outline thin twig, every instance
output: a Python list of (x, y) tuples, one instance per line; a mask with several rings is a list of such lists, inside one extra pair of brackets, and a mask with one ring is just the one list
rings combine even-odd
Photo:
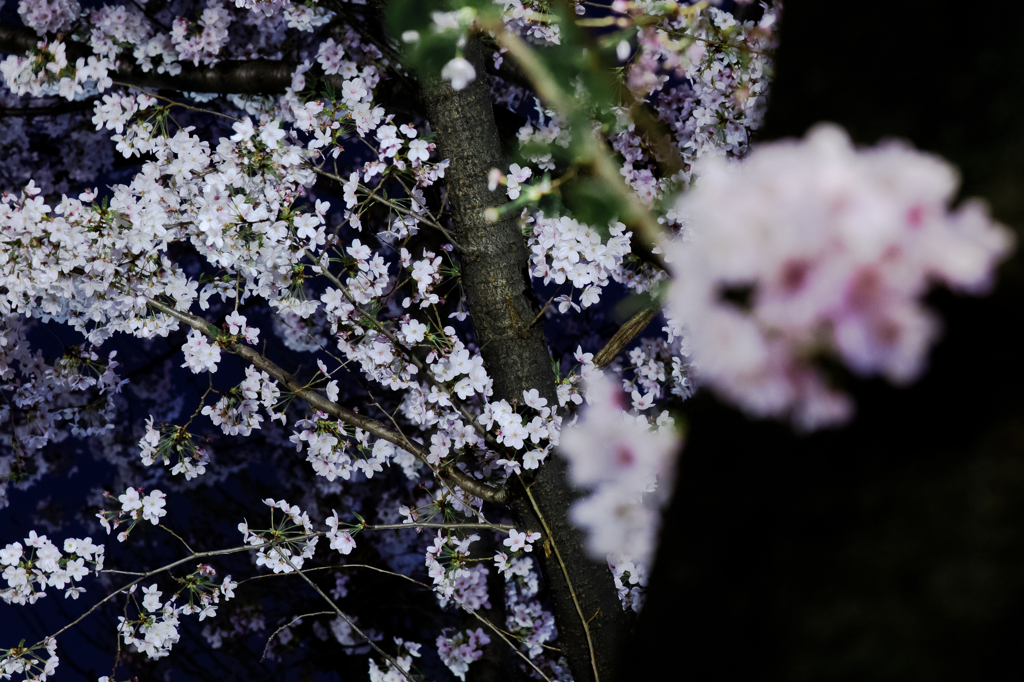
[[(430, 217), (429, 213), (425, 215), (417, 213), (391, 200), (381, 196), (364, 185), (358, 185), (357, 192), (389, 207), (401, 214), (415, 218), (417, 221), (439, 230), (449, 241), (453, 246), (463, 252), (465, 251), (459, 244), (441, 224)], [(335, 174), (324, 170), (312, 163), (307, 163), (307, 167), (318, 174), (336, 181), (344, 185), (347, 181)]]
[(545, 533), (553, 548), (560, 567), (567, 584), (569, 592), (585, 633), (588, 645), (588, 651), (594, 675), (595, 682), (600, 682), (600, 676), (597, 668), (596, 655), (588, 621), (584, 616), (581, 608), (571, 579), (558, 547), (547, 523), (528, 486), (524, 482), (523, 487), (534, 511), (541, 523)]
[[(48, 637), (56, 637), (75, 625), (85, 618), (102, 605), (119, 594), (128, 590), (133, 586), (150, 577), (170, 570), (178, 566), (198, 559), (215, 556), (219, 556), (255, 550), (265, 547), (270, 543), (265, 543), (261, 545), (250, 545), (225, 549), (194, 553), (189, 556), (143, 574), (135, 574), (139, 577), (104, 597), (80, 616), (63, 627)], [(119, 571), (102, 571), (113, 573), (127, 573)]]
[(184, 540), (177, 534), (169, 528), (162, 524), (158, 524), (158, 527), (164, 530), (169, 533), (181, 542), (190, 553), (195, 553), (193, 549), (189, 546), (187, 542)]
[(320, 589), (318, 585), (293, 564), (290, 558), (279, 553), (280, 557), (316, 591), (319, 596), (331, 606), (333, 610), (337, 615), (348, 623), (351, 628), (371, 646), (377, 653), (383, 657), (410, 682), (418, 682), (416, 678), (402, 668), (395, 659), (388, 654), (382, 649), (372, 640), (345, 614), (340, 609), (334, 601)]
[(501, 630), (488, 619), (473, 610), (453, 596), (449, 597), (466, 611), (481, 621), (497, 634), (514, 652), (524, 660), (547, 682), (552, 682), (533, 661), (519, 650), (519, 648), (510, 641)]
[(393, 524), (369, 526), (364, 527), (363, 530), (394, 530), (414, 528), (439, 528), (437, 529), (473, 530), (490, 529), (505, 532), (515, 528), (514, 526), (505, 524), (496, 524), (487, 522), (483, 523), (418, 523), (414, 522), (406, 524)]
[(269, 650), (269, 648), (274, 638), (281, 632), (303, 618), (324, 615), (331, 615), (333, 611), (319, 611), (321, 612), (316, 612), (299, 615), (286, 624), (280, 627), (269, 637), (263, 653), (259, 662), (263, 662)]
[(221, 117), (238, 122), (241, 120), (224, 113), (190, 105), (148, 91), (143, 87), (124, 82), (116, 81), (112, 81), (113, 84), (131, 89), (136, 90), (156, 99), (169, 102), (171, 106), (180, 107), (189, 110)]
[[(311, 407), (387, 441), (411, 453), (423, 461), (428, 462), (429, 449), (423, 445), (407, 438), (376, 420), (356, 413), (327, 399), (324, 395), (299, 383), (294, 376), (249, 346), (239, 343), (229, 343), (224, 346), (227, 350), (238, 355), (258, 369), (266, 372), (289, 391), (307, 402)], [(504, 486), (494, 487), (473, 478), (468, 474), (454, 467), (441, 469), (449, 477), (460, 487), (475, 496), (488, 501), (502, 503), (507, 501), (509, 493)], [(147, 297), (147, 303), (155, 309), (179, 320), (215, 340), (219, 338), (219, 333), (214, 326), (202, 318), (178, 310)]]

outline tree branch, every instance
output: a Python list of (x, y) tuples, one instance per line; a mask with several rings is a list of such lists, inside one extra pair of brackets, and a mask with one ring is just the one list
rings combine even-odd
[(599, 352), (594, 356), (594, 363), (596, 367), (603, 368), (610, 364), (622, 349), (627, 345), (648, 326), (660, 311), (660, 307), (647, 308), (637, 313), (620, 327), (620, 328)]
[[(125, 56), (111, 75), (124, 83), (157, 89), (163, 88), (181, 91), (227, 94), (282, 94), (291, 84), (293, 73), (300, 64), (296, 62), (264, 59), (240, 60), (223, 60), (210, 67), (196, 67), (183, 62), (181, 72), (177, 75), (161, 74), (153, 70), (147, 72), (133, 62), (129, 56)], [(22, 55), (36, 48), (40, 39), (34, 32), (6, 25), (0, 25), (0, 52)], [(64, 43), (69, 61), (73, 63), (78, 57), (86, 57), (94, 54), (87, 44), (66, 39)], [(328, 81), (340, 88), (344, 79), (337, 75), (326, 75), (316, 63), (306, 76)]]
[[(305, 401), (313, 408), (385, 440), (411, 453), (426, 463), (430, 450), (423, 445), (410, 440), (400, 433), (371, 418), (358, 414), (329, 400), (317, 391), (310, 389), (300, 382), (291, 374), (249, 346), (239, 343), (231, 343), (224, 346), (226, 350), (239, 356), (280, 383), (283, 387)], [(493, 487), (472, 477), (452, 464), (438, 469), (438, 473), (452, 480), (454, 484), (473, 495), (489, 502), (503, 503), (507, 500), (508, 492), (503, 486)], [(146, 298), (150, 307), (179, 320), (213, 339), (220, 338), (216, 327), (202, 318), (180, 311), (152, 299)]]
[(71, 101), (60, 101), (48, 106), (10, 107), (0, 109), (0, 118), (12, 117), (53, 116), (64, 114), (91, 111), (98, 98), (90, 98), (85, 100)]

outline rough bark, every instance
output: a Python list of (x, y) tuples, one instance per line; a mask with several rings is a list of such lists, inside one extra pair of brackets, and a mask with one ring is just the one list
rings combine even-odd
[[(463, 55), (473, 64), (479, 77), (462, 91), (454, 92), (446, 81), (426, 76), (421, 79), (422, 93), (441, 157), (452, 160), (445, 179), (454, 230), (465, 251), (461, 255), (462, 281), (485, 363), (494, 382), (494, 399), (522, 400), (522, 390), (536, 388), (552, 404), (556, 404), (554, 375), (542, 325), (533, 323), (539, 314), (527, 271), (528, 251), (514, 215), (492, 223), (485, 219), (484, 209), (505, 203), (504, 193), (488, 191), (487, 178), (490, 168), (507, 168), (494, 118), (483, 54), (478, 38), (470, 36)], [(612, 679), (614, 655), (623, 632), (624, 617), (606, 564), (594, 562), (585, 554), (582, 533), (569, 522), (568, 508), (578, 495), (568, 483), (565, 462), (556, 454), (540, 468), (534, 478), (513, 484), (511, 507), (521, 528), (544, 532), (545, 542), (535, 553), (549, 589), (560, 634), (559, 642), (577, 682)]]

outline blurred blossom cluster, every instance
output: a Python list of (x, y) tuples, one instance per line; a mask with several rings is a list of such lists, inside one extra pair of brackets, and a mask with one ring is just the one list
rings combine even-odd
[(593, 556), (604, 559), (606, 555), (620, 553), (644, 565), (653, 557), (660, 517), (660, 506), (669, 498), (678, 442), (672, 420), (666, 410), (653, 420), (642, 414), (645, 398), (634, 392), (633, 412), (626, 411), (624, 397), (615, 381), (593, 370), (587, 381), (587, 405), (576, 422), (563, 428), (560, 439), (561, 451), (570, 462), (570, 476), (576, 486), (593, 489), (590, 495), (574, 504), (570, 514), (573, 521), (588, 530), (588, 549)]
[(921, 376), (928, 351), (939, 331), (939, 322), (919, 301), (933, 284), (943, 284), (958, 292), (978, 294), (990, 289), (996, 264), (1010, 253), (1014, 241), (1010, 230), (992, 221), (982, 203), (969, 200), (952, 212), (949, 207), (958, 185), (957, 172), (947, 162), (894, 141), (868, 149), (855, 149), (845, 132), (833, 125), (820, 125), (800, 141), (783, 141), (756, 148), (742, 164), (712, 158), (700, 166), (697, 186), (679, 199), (675, 209), (688, 226), (685, 237), (665, 246), (674, 276), (668, 299), (675, 334), (686, 330), (699, 380), (752, 416), (789, 419), (798, 429), (810, 430), (846, 422), (854, 410), (850, 399), (821, 368), (820, 359), (838, 360), (858, 376), (880, 375), (899, 385)]

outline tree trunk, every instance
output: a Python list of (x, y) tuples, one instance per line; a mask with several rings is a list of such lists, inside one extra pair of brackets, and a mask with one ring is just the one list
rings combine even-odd
[[(522, 390), (535, 388), (553, 405), (557, 405), (554, 377), (542, 325), (533, 323), (539, 312), (527, 270), (528, 252), (514, 215), (493, 223), (484, 218), (484, 209), (506, 203), (503, 191), (488, 191), (488, 174), (491, 168), (507, 169), (495, 123), (484, 60), (487, 56), (476, 35), (469, 37), (463, 56), (473, 64), (478, 77), (463, 90), (454, 92), (447, 81), (426, 75), (422, 79), (422, 93), (441, 157), (451, 159), (445, 178), (455, 235), (461, 246), (462, 280), (483, 357), (494, 384), (494, 399), (522, 400)], [(580, 496), (568, 483), (565, 461), (556, 455), (550, 458), (533, 477), (511, 483), (514, 497), (511, 503), (519, 529), (544, 532), (545, 540), (536, 555), (550, 592), (562, 648), (576, 682), (612, 679), (614, 656), (624, 630), (624, 617), (607, 565), (590, 560), (583, 547), (583, 535), (568, 520), (568, 506)]]

